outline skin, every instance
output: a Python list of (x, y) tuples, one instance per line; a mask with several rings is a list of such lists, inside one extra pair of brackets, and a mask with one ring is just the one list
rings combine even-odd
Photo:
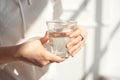
[(85, 44), (87, 35), (86, 31), (83, 27), (77, 26), (74, 28), (74, 31), (68, 34), (67, 34), (69, 38), (70, 36), (71, 40), (66, 44), (66, 48), (68, 48), (68, 53), (73, 57)]
[[(58, 62), (56, 63), (62, 62), (67, 59), (63, 58), (62, 58), (55, 55), (51, 53), (45, 48), (44, 48), (43, 44), (44, 44), (48, 41), (49, 37), (48, 38), (48, 33), (46, 33), (46, 34), (43, 38), (39, 39), (37, 39), (31, 40), (22, 44), (14, 46), (4, 47), (0, 47), (0, 64), (4, 64), (5, 63), (14, 61), (19, 60), (31, 63), (36, 65), (42, 67), (52, 62)], [(72, 57), (73, 56), (82, 48), (85, 43), (86, 37), (86, 33), (85, 29), (82, 28), (78, 26), (77, 26), (73, 29), (75, 30), (71, 33), (69, 33), (66, 35), (72, 39), (67, 43), (66, 44), (66, 48), (68, 48), (68, 55), (69, 53)], [(81, 42), (81, 40), (83, 36), (84, 38)], [(81, 34), (82, 36), (81, 38)]]

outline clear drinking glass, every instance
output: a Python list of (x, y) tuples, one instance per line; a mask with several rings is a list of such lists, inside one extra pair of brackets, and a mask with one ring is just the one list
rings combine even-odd
[(67, 50), (65, 46), (66, 44), (70, 39), (71, 38), (67, 37), (66, 33), (71, 33), (69, 32), (73, 31), (73, 29), (77, 24), (77, 22), (75, 21), (62, 21), (58, 20), (56, 21), (47, 21), (47, 24), (49, 36), (49, 43), (48, 41), (49, 46), (48, 50), (52, 53), (58, 56), (65, 58), (69, 57), (69, 53), (68, 55)]

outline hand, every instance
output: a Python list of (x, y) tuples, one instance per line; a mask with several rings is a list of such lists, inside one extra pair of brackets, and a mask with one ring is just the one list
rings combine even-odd
[(53, 54), (46, 50), (46, 48), (44, 48), (43, 44), (47, 42), (48, 38), (48, 34), (46, 33), (45, 37), (43, 37), (43, 38), (39, 40), (39, 39), (32, 40), (18, 46), (15, 56), (19, 58), (21, 60), (29, 62), (37, 65), (42, 67), (43, 66), (44, 66), (50, 63), (51, 62), (59, 62), (57, 63), (64, 61), (65, 59), (59, 57)]
[(85, 44), (87, 34), (85, 29), (83, 27), (77, 26), (72, 30), (74, 31), (68, 34), (68, 35), (71, 39), (66, 45), (66, 46), (68, 49), (68, 53), (73, 57)]

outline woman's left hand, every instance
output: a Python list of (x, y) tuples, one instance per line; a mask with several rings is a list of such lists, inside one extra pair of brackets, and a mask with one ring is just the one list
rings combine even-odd
[(70, 41), (66, 44), (66, 46), (68, 50), (68, 55), (69, 53), (72, 57), (85, 45), (87, 33), (85, 29), (83, 27), (77, 26), (73, 29), (73, 32), (69, 33), (68, 36), (70, 37)]

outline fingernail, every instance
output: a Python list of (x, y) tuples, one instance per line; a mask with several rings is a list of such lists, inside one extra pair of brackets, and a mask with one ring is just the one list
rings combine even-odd
[(67, 47), (68, 49), (70, 46), (70, 44), (68, 44)]
[(71, 54), (74, 56), (75, 56), (75, 54)]
[(71, 56), (74, 57), (73, 53)]
[(76, 55), (73, 53), (72, 56), (73, 57)]

